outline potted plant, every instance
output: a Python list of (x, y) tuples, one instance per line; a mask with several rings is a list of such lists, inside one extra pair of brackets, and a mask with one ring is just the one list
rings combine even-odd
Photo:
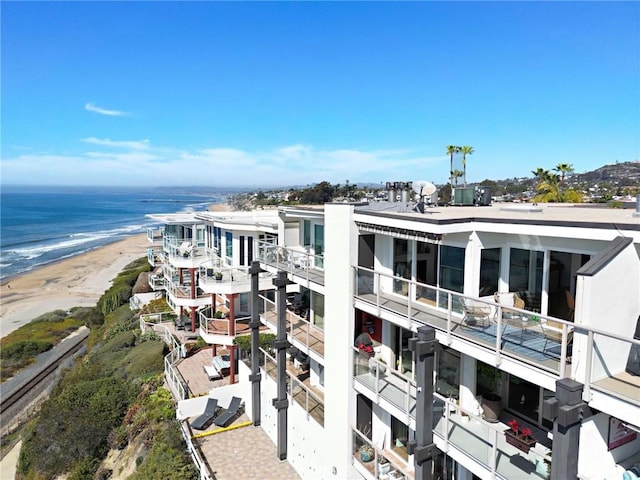
[(374, 456), (374, 450), (371, 446), (367, 444), (363, 444), (359, 449), (359, 453), (360, 457), (363, 462), (369, 462), (373, 460)]
[(508, 422), (510, 428), (505, 431), (505, 438), (507, 442), (525, 453), (528, 453), (531, 447), (535, 445), (536, 441), (532, 436), (532, 432), (529, 428), (521, 427), (515, 418)]
[(214, 277), (216, 281), (221, 281), (223, 277), (223, 273), (218, 271), (214, 273)]
[(389, 472), (391, 465), (386, 457), (382, 456), (379, 456), (378, 461), (378, 475), (383, 475)]

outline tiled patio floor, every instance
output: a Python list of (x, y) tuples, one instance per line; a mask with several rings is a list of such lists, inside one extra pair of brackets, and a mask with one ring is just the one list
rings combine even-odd
[[(296, 480), (300, 478), (290, 464), (277, 458), (276, 447), (262, 428), (251, 425), (195, 439), (194, 443), (200, 446), (202, 452), (217, 480)], [(213, 388), (229, 384), (229, 375), (220, 380), (210, 381), (203, 367), (210, 364), (213, 353), (211, 347), (199, 351), (193, 355), (180, 361), (177, 368), (189, 386), (191, 397), (207, 394)], [(237, 425), (250, 420), (246, 414), (243, 414), (230, 425)], [(216, 355), (227, 354), (225, 349), (217, 347)], [(218, 430), (217, 426), (213, 425), (204, 432)], [(242, 399), (246, 402), (250, 399)]]

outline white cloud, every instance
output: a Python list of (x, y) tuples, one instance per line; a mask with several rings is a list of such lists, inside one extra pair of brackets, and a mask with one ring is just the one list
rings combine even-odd
[(129, 115), (129, 113), (124, 111), (115, 110), (107, 109), (100, 107), (96, 106), (91, 103), (85, 103), (85, 110), (96, 113), (109, 116), (122, 116)]
[(137, 150), (144, 150), (149, 148), (150, 144), (148, 139), (137, 141), (116, 141), (108, 139), (109, 138), (100, 139), (93, 137), (88, 137), (81, 140), (84, 142), (97, 145), (120, 148), (127, 148)]
[(402, 150), (368, 151), (353, 149), (318, 150), (312, 146), (295, 145), (280, 147), (265, 151), (247, 151), (239, 149), (215, 147), (192, 151), (152, 146), (148, 140), (136, 141), (122, 141), (89, 137), (82, 142), (105, 148), (74, 155), (38, 154), (26, 154), (2, 159), (2, 184), (59, 185), (175, 185), (248, 186), (270, 187), (311, 184), (323, 181), (342, 184), (348, 179), (351, 183), (362, 182), (406, 181), (420, 179), (444, 183), (448, 170), (448, 158), (444, 155), (430, 157), (416, 152)]

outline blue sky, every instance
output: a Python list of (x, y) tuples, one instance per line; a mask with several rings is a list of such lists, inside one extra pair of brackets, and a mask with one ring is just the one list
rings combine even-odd
[(446, 145), (471, 145), (476, 151), (467, 161), (467, 181), (527, 176), (537, 167), (551, 169), (559, 163), (570, 163), (580, 173), (611, 163), (640, 159), (640, 2), (227, 2), (6, 2), (2, 3), (2, 109), (1, 184), (84, 185), (146, 185), (281, 186), (320, 182), (379, 182), (425, 179), (439, 184), (447, 181), (449, 166)]

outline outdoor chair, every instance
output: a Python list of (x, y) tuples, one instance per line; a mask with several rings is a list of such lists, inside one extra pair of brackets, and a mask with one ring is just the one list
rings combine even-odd
[(516, 292), (494, 292), (494, 301), (502, 307), (502, 318), (507, 323), (511, 320), (522, 320), (522, 313), (516, 310), (511, 309), (507, 307), (513, 307), (521, 310), (525, 308), (525, 302)]
[[(555, 343), (562, 343), (563, 329), (563, 324), (552, 320), (543, 319), (540, 324), (545, 341), (543, 348), (543, 355), (546, 351), (548, 342), (550, 340)], [(569, 327), (567, 334), (567, 346), (568, 352), (573, 338), (573, 328)]]
[(490, 325), (492, 314), (492, 308), (488, 303), (482, 302), (467, 298), (460, 297), (459, 299), (463, 312), (463, 322), (469, 326), (476, 326), (487, 327)]
[(215, 425), (222, 427), (226, 427), (237, 417), (242, 403), (242, 399), (233, 395), (228, 408), (217, 416), (214, 421)]
[(191, 423), (191, 427), (198, 430), (203, 430), (207, 428), (215, 417), (216, 411), (218, 407), (218, 400), (213, 398), (209, 398), (206, 405), (203, 413), (199, 416)]

